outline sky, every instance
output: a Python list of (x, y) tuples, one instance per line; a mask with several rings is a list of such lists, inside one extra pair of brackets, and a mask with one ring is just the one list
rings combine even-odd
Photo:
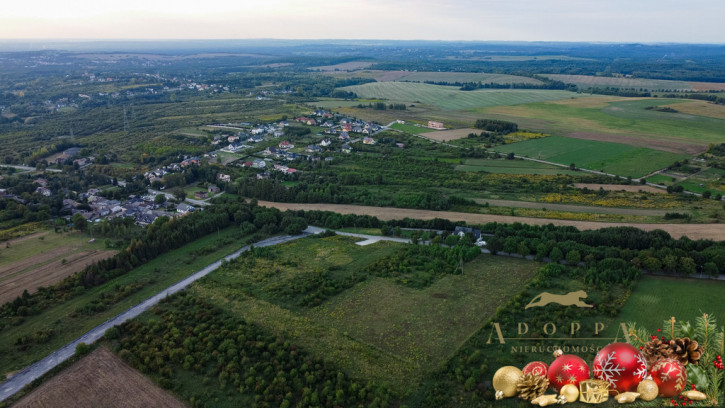
[(70, 0), (10, 0), (0, 8), (0, 39), (238, 39), (261, 38), (301, 39), (479, 40), (484, 41), (573, 41), (642, 42), (725, 43), (725, 30), (721, 21), (725, 15), (725, 0), (401, 0)]

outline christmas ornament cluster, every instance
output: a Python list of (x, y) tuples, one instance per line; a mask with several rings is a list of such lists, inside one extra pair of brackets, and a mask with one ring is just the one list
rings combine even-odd
[[(647, 344), (639, 348), (626, 343), (612, 343), (600, 350), (590, 365), (578, 356), (565, 354), (560, 350), (554, 353), (554, 359), (550, 364), (540, 361), (529, 362), (522, 370), (512, 366), (501, 367), (492, 378), (496, 399), (517, 397), (538, 406), (558, 405), (577, 401), (593, 404), (605, 402), (611, 397), (621, 404), (631, 403), (637, 400), (652, 401), (658, 397), (669, 399), (670, 405), (682, 405), (706, 399), (706, 395), (695, 389), (694, 384), (687, 388), (687, 364), (697, 364), (703, 349), (696, 341), (687, 338), (677, 338), (669, 341), (653, 336)], [(545, 394), (552, 388), (557, 394)]]

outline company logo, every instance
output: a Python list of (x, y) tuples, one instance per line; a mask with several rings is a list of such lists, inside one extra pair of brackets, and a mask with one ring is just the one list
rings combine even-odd
[(543, 292), (532, 299), (525, 308), (526, 309), (534, 307), (542, 307), (552, 303), (558, 304), (564, 306), (576, 306), (580, 308), (590, 308), (594, 305), (590, 305), (581, 300), (581, 298), (587, 298), (587, 292), (581, 290), (562, 295), (552, 294), (547, 292)]

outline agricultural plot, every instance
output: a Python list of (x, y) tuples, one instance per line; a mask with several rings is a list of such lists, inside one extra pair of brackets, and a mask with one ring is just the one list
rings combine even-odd
[(650, 276), (643, 276), (622, 310), (619, 319), (623, 322), (636, 322), (651, 331), (662, 327), (662, 323), (674, 316), (679, 320), (690, 320), (694, 325), (694, 318), (705, 313), (714, 314), (721, 326), (725, 319), (725, 304), (721, 299), (721, 295), (725, 289), (725, 282), (720, 281), (696, 279), (686, 279)]
[(462, 91), (455, 87), (443, 86), (420, 83), (394, 82), (378, 82), (341, 88), (342, 90), (354, 92), (360, 97), (367, 98), (385, 99), (392, 102), (415, 103), (421, 103), (434, 106), (444, 110), (462, 110), (493, 106), (516, 105), (537, 102), (566, 99), (579, 96), (577, 94), (565, 91), (545, 90), (488, 90)]
[(578, 167), (602, 171), (623, 176), (640, 177), (665, 167), (677, 160), (685, 159), (687, 155), (664, 152), (621, 144), (568, 138), (552, 136), (545, 138), (521, 142), (497, 147), (496, 150), (503, 153), (513, 152), (517, 155), (544, 160), (566, 165), (574, 163)]
[(457, 129), (437, 131), (424, 134), (423, 137), (437, 141), (442, 142), (446, 142), (466, 138), (469, 134), (477, 132), (477, 129), (464, 128), (462, 129)]
[(580, 173), (565, 168), (538, 162), (526, 160), (505, 160), (483, 159), (467, 159), (464, 164), (458, 165), (455, 169), (459, 171), (464, 171), (483, 172), (505, 174), (544, 174), (548, 175), (563, 174), (568, 174), (575, 175)]
[(0, 253), (0, 304), (10, 301), (19, 296), (26, 290), (30, 293), (35, 292), (38, 287), (51, 285), (81, 270), (86, 266), (99, 260), (107, 258), (113, 255), (115, 251), (100, 250), (104, 246), (99, 243), (88, 243), (88, 236), (78, 233), (66, 233), (60, 234), (49, 232), (39, 233), (9, 241)]
[(392, 129), (400, 130), (414, 135), (424, 133), (433, 132), (437, 131), (434, 129), (428, 128), (421, 125), (412, 124), (408, 123), (403, 124), (399, 123), (396, 123), (391, 126)]
[(64, 371), (43, 384), (18, 402), (15, 407), (65, 408), (104, 407), (112, 408), (117, 407), (185, 407), (186, 405), (156, 385), (148, 378), (122, 361), (106, 348), (98, 348)]
[[(357, 238), (338, 237), (305, 239), (276, 247), (273, 259), (254, 258), (254, 268), (234, 265), (217, 271), (193, 286), (193, 292), (220, 306), (239, 313), (248, 321), (259, 324), (294, 341), (320, 358), (333, 358), (347, 374), (389, 383), (400, 391), (406, 390), (427, 372), (438, 367), (474, 332), (532, 276), (537, 265), (528, 261), (482, 256), (465, 265), (463, 275), (446, 275), (423, 289), (413, 288), (387, 278), (369, 276), (356, 285), (354, 277), (367, 273), (365, 267), (404, 247), (401, 243), (381, 242), (361, 247), (355, 244)], [(299, 301), (305, 298), (292, 295), (321, 273), (327, 282), (319, 285), (323, 292), (329, 292), (327, 300), (302, 306)], [(353, 284), (340, 291), (338, 285), (351, 277)]]
[(719, 143), (723, 141), (722, 129), (725, 124), (725, 120), (691, 114), (662, 112), (647, 108), (666, 105), (672, 107), (677, 101), (670, 100), (644, 99), (617, 100), (604, 98), (583, 98), (571, 101), (552, 102), (513, 106), (490, 107), (478, 110), (481, 114), (525, 124), (528, 129), (556, 135), (590, 140), (609, 141), (677, 153), (693, 155), (701, 153), (709, 143)]
[(413, 82), (424, 82), (428, 81), (435, 82), (444, 82), (453, 83), (458, 82), (462, 83), (467, 82), (475, 82), (501, 84), (525, 84), (540, 85), (544, 83), (540, 80), (528, 77), (502, 74), (476, 73), (454, 72), (410, 72), (395, 79), (396, 81)]
[(551, 79), (576, 85), (583, 89), (594, 87), (608, 87), (631, 88), (638, 90), (654, 91), (663, 90), (681, 90), (690, 91), (694, 90), (693, 86), (689, 83), (684, 81), (659, 80), (639, 78), (609, 77), (578, 75), (545, 74), (545, 76)]

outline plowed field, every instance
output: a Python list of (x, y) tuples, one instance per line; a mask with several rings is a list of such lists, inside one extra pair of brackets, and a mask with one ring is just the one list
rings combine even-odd
[(173, 396), (157, 386), (149, 379), (129, 366), (105, 348), (99, 348), (70, 367), (43, 384), (18, 402), (14, 407), (32, 407), (41, 408), (45, 407), (62, 408), (103, 407), (107, 408), (122, 407), (185, 407), (185, 405)]

